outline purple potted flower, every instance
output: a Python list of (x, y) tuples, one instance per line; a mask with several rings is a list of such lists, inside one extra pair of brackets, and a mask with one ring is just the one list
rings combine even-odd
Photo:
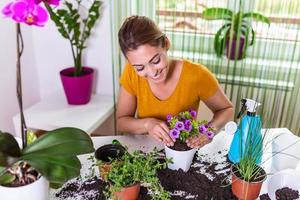
[(168, 158), (172, 158), (173, 163), (168, 164), (168, 168), (176, 170), (180, 168), (185, 171), (188, 171), (192, 162), (196, 149), (192, 149), (186, 145), (186, 140), (190, 137), (197, 136), (200, 134), (205, 134), (208, 138), (212, 139), (214, 135), (212, 129), (206, 121), (202, 121), (200, 122), (196, 120), (197, 112), (191, 109), (187, 111), (181, 112), (176, 116), (173, 116), (170, 114), (166, 116), (168, 126), (170, 130), (169, 135), (175, 142), (174, 146), (172, 147), (165, 146), (166, 156)]

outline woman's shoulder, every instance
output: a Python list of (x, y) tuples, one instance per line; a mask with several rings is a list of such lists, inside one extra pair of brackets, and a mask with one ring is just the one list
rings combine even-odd
[(211, 73), (207, 67), (201, 64), (193, 62), (189, 60), (184, 59), (183, 61), (183, 65), (185, 70), (187, 73), (188, 74), (193, 74), (198, 76), (200, 75), (204, 75), (208, 73)]

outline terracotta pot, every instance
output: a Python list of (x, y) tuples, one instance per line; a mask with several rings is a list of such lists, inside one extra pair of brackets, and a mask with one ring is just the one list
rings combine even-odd
[(61, 71), (60, 74), (61, 79), (67, 100), (69, 105), (79, 105), (86, 104), (90, 101), (92, 92), (93, 83), (94, 71), (93, 69), (88, 67), (84, 67), (82, 68), (83, 72), (83, 75), (75, 77), (73, 76), (75, 69), (74, 67), (70, 67), (72, 68), (67, 68)]
[(100, 176), (101, 176), (103, 180), (107, 181), (107, 175), (109, 172), (111, 168), (111, 163), (110, 161), (121, 157), (123, 156), (126, 150), (123, 146), (116, 144), (108, 144), (103, 146), (102, 146), (95, 151), (95, 158), (99, 161), (101, 161), (101, 163), (102, 164), (98, 165)]
[(231, 169), (232, 175), (232, 191), (235, 196), (239, 199), (242, 200), (253, 200), (257, 199), (260, 193), (261, 188), (262, 184), (265, 180), (267, 176), (266, 175), (265, 171), (262, 169), (265, 175), (263, 179), (262, 177), (262, 180), (255, 182), (248, 182), (244, 180), (243, 180), (234, 173), (236, 170), (235, 165), (233, 165)]
[(140, 183), (136, 183), (136, 184), (126, 187), (122, 188), (120, 192), (115, 192), (114, 197), (114, 199), (123, 200), (137, 200), (139, 195), (140, 189)]

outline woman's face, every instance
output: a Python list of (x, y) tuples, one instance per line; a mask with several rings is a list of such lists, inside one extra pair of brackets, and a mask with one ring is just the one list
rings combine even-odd
[(129, 62), (135, 69), (138, 75), (145, 78), (149, 81), (153, 83), (161, 83), (165, 81), (169, 70), (169, 65), (167, 53), (167, 47), (161, 48), (163, 47), (156, 47), (146, 44), (138, 47), (136, 50), (128, 51), (126, 55)]

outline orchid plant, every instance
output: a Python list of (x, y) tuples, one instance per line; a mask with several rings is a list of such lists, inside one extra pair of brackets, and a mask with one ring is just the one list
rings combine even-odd
[(195, 110), (190, 109), (189, 111), (180, 112), (177, 116), (173, 116), (170, 114), (167, 115), (167, 122), (169, 129), (170, 127), (169, 135), (172, 139), (177, 140), (178, 140), (183, 143), (190, 137), (197, 136), (200, 134), (204, 134), (207, 138), (212, 139), (214, 136), (214, 130), (211, 126), (206, 120), (198, 121), (196, 119), (197, 114)]
[(93, 144), (88, 134), (81, 130), (76, 128), (62, 128), (47, 132), (46, 134), (36, 139), (35, 137), (27, 137), (27, 131), (23, 110), (21, 74), (21, 58), (24, 46), (20, 23), (34, 26), (43, 27), (49, 18), (47, 10), (41, 6), (41, 1), (48, 5), (58, 6), (60, 0), (14, 0), (5, 5), (2, 11), (3, 15), (10, 18), (16, 22), (17, 58), (16, 69), (17, 67), (17, 94), (21, 120), (22, 149), (20, 148), (18, 142), (11, 134), (0, 131), (0, 185), (11, 186), (9, 187), (26, 185), (36, 181), (41, 175), (47, 178), (52, 187), (58, 187), (65, 182), (72, 178), (78, 176), (80, 172), (81, 164), (77, 156), (81, 154), (93, 152), (94, 150)]

